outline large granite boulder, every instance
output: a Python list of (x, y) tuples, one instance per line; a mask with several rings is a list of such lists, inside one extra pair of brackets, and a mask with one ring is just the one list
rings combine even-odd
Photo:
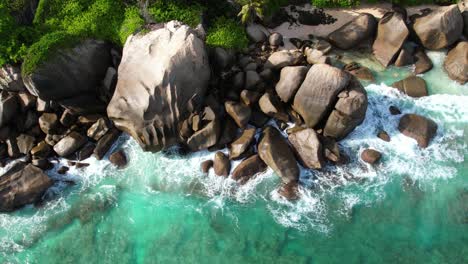
[(274, 69), (278, 70), (284, 67), (288, 66), (292, 66), (299, 65), (304, 59), (302, 52), (301, 52), (297, 50), (281, 50), (283, 51), (279, 51), (272, 53), (265, 63), (264, 68), (269, 69)]
[(156, 152), (177, 144), (180, 140), (178, 125), (189, 116), (191, 112), (199, 106), (201, 100), (204, 96), (210, 77), (210, 68), (204, 42), (198, 38), (195, 32), (187, 26), (175, 21), (162, 25), (155, 25), (153, 30), (147, 33), (139, 33), (128, 38), (124, 48), (122, 60), (119, 68), (118, 81), (115, 93), (107, 109), (108, 116), (118, 128), (130, 134), (147, 151)]
[(105, 103), (99, 99), (101, 84), (105, 77), (108, 67), (112, 64), (111, 45), (103, 41), (91, 40), (87, 40), (70, 49), (60, 49), (54, 52), (50, 58), (42, 62), (34, 71), (23, 76), (24, 83), (31, 94), (39, 97), (43, 100), (48, 101), (52, 100), (58, 102), (67, 108), (79, 113), (100, 112), (105, 111)]
[(349, 74), (337, 68), (324, 64), (316, 64), (310, 68), (304, 81), (296, 94), (293, 106), (294, 110), (300, 114), (308, 127), (312, 128), (318, 124), (332, 108), (337, 99), (338, 94), (347, 87), (352, 76)]
[(256, 175), (265, 171), (266, 171), (267, 167), (267, 166), (260, 157), (259, 155), (254, 155), (246, 159), (239, 164), (234, 170), (232, 174), (232, 178), (237, 181), (239, 181), (242, 183), (246, 182), (250, 179)]
[(276, 128), (270, 126), (265, 129), (258, 145), (258, 153), (261, 159), (270, 167), (274, 170), (276, 174), (281, 177), (283, 183), (287, 184), (293, 182), (298, 182), (300, 173), (298, 165), (293, 152), (291, 148), (287, 142)]
[(413, 27), (416, 34), (424, 47), (428, 49), (435, 50), (446, 48), (454, 43), (462, 36), (464, 24), (463, 18), (457, 5), (455, 4), (444, 7), (439, 7), (435, 10), (424, 15), (416, 17), (415, 19)]
[(367, 93), (359, 81), (353, 77), (350, 82), (347, 88), (338, 95), (339, 99), (336, 104), (334, 109), (328, 118), (323, 132), (324, 136), (330, 137), (339, 140), (345, 138), (350, 133), (359, 125), (364, 121), (367, 109), (368, 103)]
[(373, 15), (366, 13), (362, 13), (354, 19), (333, 32), (327, 37), (330, 43), (339, 48), (345, 50), (350, 49), (359, 45), (361, 41), (373, 36), (375, 34), (377, 27), (377, 21)]
[(16, 164), (0, 177), (0, 212), (9, 212), (28, 204), (34, 203), (40, 200), (47, 189), (52, 186), (53, 182), (42, 170), (30, 164), (20, 162)]
[(405, 23), (403, 16), (399, 13), (387, 12), (379, 22), (378, 25), (377, 37), (373, 45), (373, 52), (376, 58), (383, 66), (387, 67), (395, 60), (399, 53), (405, 41), (409, 35), (409, 31)]
[(306, 168), (315, 169), (322, 169), (324, 165), (323, 151), (322, 146), (317, 134), (314, 130), (309, 128), (310, 129), (304, 129), (290, 134), (288, 138), (290, 142), (294, 149), (297, 156), (301, 162)]
[(444, 67), (448, 74), (450, 78), (457, 81), (462, 84), (465, 84), (468, 80), (468, 41), (459, 42), (458, 45), (449, 52), (444, 62)]
[(288, 102), (293, 99), (297, 91), (304, 80), (309, 68), (305, 66), (293, 66), (291, 67), (285, 67), (281, 70), (280, 79), (275, 88), (278, 95), (283, 102)]
[(434, 121), (423, 116), (418, 115), (414, 114), (405, 114), (400, 120), (398, 128), (401, 133), (416, 140), (418, 144), (421, 148), (426, 148), (429, 144), (433, 137), (436, 135), (438, 126)]
[(411, 76), (399, 81), (392, 84), (392, 87), (396, 88), (409, 96), (417, 98), (421, 97), (426, 96), (428, 95), (427, 86), (425, 80), (417, 76)]

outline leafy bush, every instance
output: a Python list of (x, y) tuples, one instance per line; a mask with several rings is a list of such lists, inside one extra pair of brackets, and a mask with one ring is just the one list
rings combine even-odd
[(360, 1), (358, 0), (312, 0), (312, 5), (316, 6), (317, 7), (349, 7), (356, 6), (360, 4)]
[(248, 40), (246, 35), (245, 28), (236, 21), (236, 20), (223, 17), (219, 17), (208, 31), (208, 33), (206, 41), (208, 45), (216, 47), (223, 47), (223, 48), (239, 50), (248, 47)]
[(197, 3), (189, 4), (182, 1), (175, 1), (155, 0), (150, 6), (148, 12), (157, 23), (166, 22), (172, 20), (177, 20), (182, 22), (192, 27), (196, 26), (201, 22), (200, 20), (204, 7)]
[[(311, 2), (314, 6), (319, 7), (349, 7), (356, 6), (360, 4), (360, 0), (311, 0)], [(411, 5), (428, 4), (446, 4), (455, 3), (458, 1), (454, 0), (434, 0), (430, 1), (426, 0), (394, 0), (392, 1), (386, 1), (389, 2), (395, 3), (397, 4), (411, 6)], [(371, 3), (375, 3), (384, 2), (382, 1), (372, 0), (368, 0), (364, 2)]]

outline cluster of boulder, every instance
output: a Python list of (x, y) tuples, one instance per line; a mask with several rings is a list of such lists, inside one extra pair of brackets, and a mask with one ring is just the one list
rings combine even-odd
[[(104, 41), (86, 40), (70, 49), (59, 50), (32, 72), (22, 76), (19, 66), (4, 66), (0, 71), (0, 161), (22, 159), (0, 177), (0, 211), (10, 211), (25, 204), (37, 202), (53, 183), (43, 171), (51, 169), (51, 160), (61, 157), (69, 160), (69, 166), (86, 167), (82, 161), (92, 155), (101, 160), (122, 131), (128, 133), (147, 151), (157, 152), (178, 146), (181, 151), (192, 152), (206, 149), (216, 152), (213, 160), (204, 161), (200, 168), (207, 173), (212, 167), (216, 175), (232, 178), (242, 184), (271, 167), (281, 178), (280, 194), (289, 199), (296, 199), (301, 167), (320, 171), (327, 163), (342, 164), (348, 160), (337, 144), (365, 120), (368, 101), (367, 94), (358, 79), (373, 81), (372, 71), (353, 62), (339, 68), (332, 65), (333, 49), (351, 49), (367, 43), (380, 64), (402, 66), (414, 64), (416, 74), (431, 70), (432, 63), (423, 49), (451, 49), (444, 64), (450, 77), (462, 83), (467, 81), (468, 43), (462, 36), (467, 20), (463, 6), (451, 5), (408, 18), (402, 8), (387, 13), (380, 21), (369, 14), (361, 14), (325, 38), (289, 39), (297, 49), (284, 50), (284, 37), (257, 24), (248, 25), (246, 31), (252, 43), (249, 48), (241, 52), (205, 47), (203, 30), (196, 31), (176, 21), (148, 26), (148, 30), (129, 36), (122, 53)], [(398, 129), (404, 134), (415, 139), (421, 147), (427, 147), (437, 130), (437, 125), (431, 120), (415, 114), (406, 114), (401, 117)], [(413, 76), (393, 84), (395, 88), (413, 97), (427, 96), (427, 88), (423, 79)], [(361, 153), (362, 161), (376, 163), (383, 155), (369, 148)], [(123, 168), (127, 161), (126, 154), (119, 150), (110, 156), (109, 161)], [(385, 141), (391, 140), (384, 130), (375, 135)], [(390, 107), (391, 114), (402, 115), (396, 107)], [(66, 173), (69, 167), (60, 167), (58, 173)], [(232, 160), (242, 161), (233, 169)]]
[[(115, 87), (116, 77), (115, 69), (118, 65), (120, 54), (103, 41), (87, 40), (74, 48), (57, 52), (51, 59), (43, 62), (33, 73), (22, 76), (20, 66), (7, 65), (0, 69), (0, 161), (2, 167), (12, 163), (6, 173), (0, 177), (0, 211), (10, 211), (27, 204), (37, 202), (54, 182), (43, 172), (54, 168), (52, 160), (64, 158), (69, 160), (68, 166), (58, 167), (57, 173), (66, 174), (70, 166), (75, 166), (80, 169), (89, 165), (83, 161), (92, 155), (101, 160), (121, 133), (105, 115), (106, 106)], [(126, 161), (114, 158), (115, 162)]]

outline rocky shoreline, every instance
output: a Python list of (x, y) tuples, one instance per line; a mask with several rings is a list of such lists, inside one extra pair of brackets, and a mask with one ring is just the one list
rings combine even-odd
[[(379, 20), (370, 14), (360, 14), (325, 38), (311, 36), (307, 39), (286, 38), (259, 24), (250, 24), (245, 28), (252, 44), (248, 49), (240, 52), (206, 47), (203, 26), (193, 29), (176, 21), (148, 26), (146, 30), (129, 37), (122, 51), (103, 41), (87, 40), (70, 49), (60, 50), (31, 73), (21, 75), (21, 65), (7, 65), (0, 69), (0, 160), (10, 168), (0, 179), (0, 211), (12, 211), (27, 204), (39, 202), (53, 182), (44, 172), (53, 168), (53, 162), (58, 158), (69, 159), (69, 165), (84, 168), (88, 165), (83, 161), (93, 155), (99, 160), (104, 158), (122, 131), (133, 137), (145, 151), (157, 152), (176, 147), (183, 154), (207, 149), (216, 153), (214, 159), (201, 163), (201, 170), (206, 173), (212, 168), (217, 176), (231, 177), (242, 185), (270, 166), (281, 179), (279, 193), (288, 199), (297, 199), (300, 168), (319, 170), (328, 164), (339, 166), (347, 162), (347, 157), (340, 151), (338, 143), (364, 121), (368, 104), (367, 93), (359, 80), (373, 81), (372, 71), (355, 63), (341, 64), (339, 51), (359, 48), (371, 54), (385, 67), (414, 65), (414, 75), (391, 85), (409, 96), (418, 98), (428, 95), (425, 81), (416, 75), (432, 70), (432, 63), (424, 51), (449, 49), (444, 65), (449, 77), (463, 84), (468, 80), (467, 8), (462, 3), (421, 12), (408, 17), (403, 7), (390, 10)], [(428, 118), (390, 108), (392, 114), (401, 116), (398, 128), (402, 134), (415, 139), (421, 148), (427, 147), (437, 131), (437, 124)], [(378, 163), (383, 154), (369, 148), (361, 154), (361, 160), (371, 164)], [(121, 169), (126, 166), (127, 158), (123, 150), (110, 154), (109, 160)], [(376, 137), (389, 142), (388, 133), (381, 131)], [(69, 167), (59, 167), (57, 173), (66, 174)], [(294, 49), (283, 48), (286, 41), (295, 45)], [(242, 160), (236, 168), (231, 168), (232, 160)], [(228, 155), (221, 151), (227, 147)]]

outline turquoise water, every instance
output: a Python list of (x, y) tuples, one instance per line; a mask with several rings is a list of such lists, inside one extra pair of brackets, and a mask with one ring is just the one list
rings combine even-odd
[[(199, 171), (199, 162), (214, 156), (206, 151), (187, 157), (146, 153), (142, 152), (133, 140), (122, 137), (116, 147), (124, 147), (132, 161), (125, 170), (118, 171), (106, 162), (89, 161), (92, 165), (85, 170), (71, 169), (69, 176), (52, 175), (52, 177), (76, 182), (74, 186), (68, 187), (64, 184), (58, 184), (48, 192), (53, 199), (40, 208), (28, 207), (11, 214), (0, 214), (0, 263), (468, 263), (468, 170), (467, 166), (468, 86), (461, 86), (447, 79), (439, 67), (423, 77), (429, 82), (431, 96), (415, 100), (407, 97), (386, 86), (408, 74), (407, 69), (392, 69), (384, 73), (368, 61), (376, 72), (379, 85), (367, 85), (370, 103), (366, 120), (352, 135), (342, 142), (342, 147), (351, 158), (351, 164), (339, 168), (327, 167), (324, 172), (301, 171), (301, 200), (294, 202), (285, 201), (275, 193), (280, 179), (270, 171), (243, 186), (239, 186), (233, 181), (212, 175), (204, 176)], [(439, 125), (438, 133), (430, 147), (421, 151), (414, 141), (399, 134), (397, 130), (398, 117), (388, 115), (389, 105), (396, 105), (404, 112), (413, 112), (432, 117)], [(358, 160), (359, 153), (368, 146), (384, 152), (383, 161), (374, 168)], [(393, 139), (388, 143), (377, 139), (375, 135), (379, 129), (385, 129)], [(431, 58), (438, 64), (443, 58), (442, 53), (430, 53)]]

